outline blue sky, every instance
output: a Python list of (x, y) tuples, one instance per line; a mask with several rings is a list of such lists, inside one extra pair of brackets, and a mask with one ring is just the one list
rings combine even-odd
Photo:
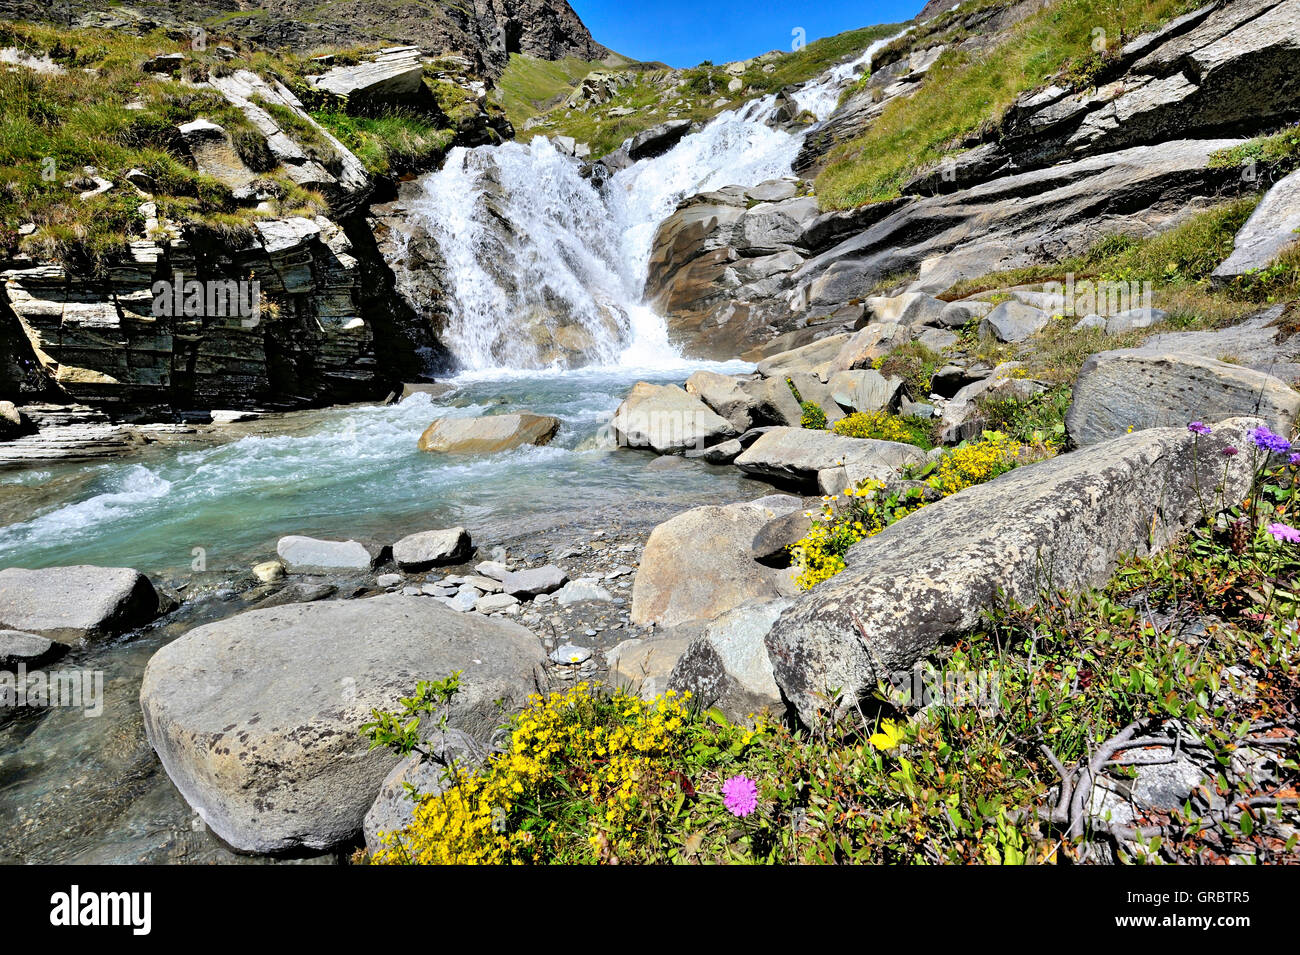
[(803, 28), (808, 41), (864, 26), (910, 19), (923, 7), (925, 0), (829, 0), (822, 2), (765, 3), (760, 0), (568, 0), (599, 42), (621, 54), (640, 60), (659, 60), (675, 67), (691, 67), (706, 59), (719, 63), (750, 57), (772, 49), (791, 49), (794, 29)]

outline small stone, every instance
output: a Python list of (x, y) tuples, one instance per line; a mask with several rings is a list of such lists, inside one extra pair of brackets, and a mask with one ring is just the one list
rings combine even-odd
[(252, 568), (252, 572), (257, 579), (264, 583), (270, 583), (283, 579), (285, 575), (285, 566), (280, 560), (272, 560), (259, 563)]
[(466, 613), (476, 609), (477, 602), (480, 598), (475, 590), (468, 588), (447, 601), (447, 606), (459, 612)]
[(391, 573), (379, 575), (376, 579), (376, 585), (385, 588), (389, 588), (401, 585), (404, 579), (400, 574)]
[(504, 593), (488, 594), (478, 599), (474, 605), (476, 611), (483, 614), (487, 614), (503, 610), (518, 604), (518, 598)]
[(567, 574), (553, 564), (538, 568), (515, 571), (504, 576), (500, 587), (506, 592), (519, 597), (535, 596), (544, 593), (549, 594), (561, 588), (568, 580)]
[(571, 644), (566, 644), (553, 651), (550, 655), (550, 659), (557, 664), (567, 666), (575, 666), (580, 665), (588, 661), (592, 655), (589, 649)]
[(509, 567), (502, 561), (492, 560), (494, 561), (484, 561), (475, 566), (475, 570), (477, 574), (499, 581), (504, 580), (505, 576), (511, 572)]
[(594, 580), (585, 579), (570, 582), (555, 594), (555, 598), (562, 606), (584, 601), (601, 601), (608, 602), (612, 600), (612, 595)]

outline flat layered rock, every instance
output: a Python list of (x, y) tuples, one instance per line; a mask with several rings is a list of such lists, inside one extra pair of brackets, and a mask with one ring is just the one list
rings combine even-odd
[(69, 644), (115, 636), (154, 620), (159, 610), (159, 598), (149, 578), (132, 569), (78, 565), (34, 570), (11, 568), (0, 571), (0, 628), (31, 634), (61, 643)]
[(354, 540), (342, 541), (323, 540), (300, 535), (291, 535), (280, 538), (277, 544), (277, 554), (288, 570), (295, 572), (345, 570), (369, 570), (376, 566), (380, 554), (378, 549)]
[(1091, 445), (1133, 431), (1165, 427), (1184, 427), (1193, 420), (1210, 421), (1237, 415), (1258, 415), (1274, 431), (1287, 434), (1300, 408), (1300, 394), (1276, 377), (1239, 365), (1191, 354), (1149, 352), (1142, 350), (1118, 350), (1092, 355), (1084, 365), (1074, 387), (1072, 403), (1066, 417), (1067, 432), (1076, 445)]
[(1212, 273), (1212, 280), (1217, 283), (1225, 283), (1253, 271), (1266, 268), (1275, 263), (1284, 250), (1300, 241), (1300, 171), (1295, 171), (1273, 186), (1235, 237), (1233, 253)]

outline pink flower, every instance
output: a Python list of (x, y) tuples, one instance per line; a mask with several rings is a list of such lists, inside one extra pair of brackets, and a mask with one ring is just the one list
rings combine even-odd
[(742, 774), (727, 779), (723, 784), (724, 806), (734, 815), (742, 818), (754, 812), (757, 806), (757, 786), (754, 781)]
[(1268, 533), (1280, 542), (1284, 542), (1300, 543), (1300, 530), (1285, 524), (1279, 522), (1275, 522), (1268, 525), (1266, 529)]
[(1199, 435), (1208, 435), (1213, 431), (1210, 427), (1198, 421), (1194, 421), (1187, 425), (1189, 431)]
[(1231, 457), (1236, 456), (1239, 452), (1235, 446), (1228, 445), (1223, 448), (1220, 453), (1226, 457)]

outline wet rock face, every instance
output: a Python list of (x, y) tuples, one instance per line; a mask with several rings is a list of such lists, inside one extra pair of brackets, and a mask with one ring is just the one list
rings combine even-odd
[(427, 598), (391, 595), (354, 601), (324, 601), (249, 612), (193, 630), (156, 653), (145, 671), (140, 697), (147, 735), (177, 788), (217, 834), (239, 850), (257, 852), (331, 847), (353, 839), (398, 757), (384, 749), (371, 750), (356, 729), (371, 718), (371, 708), (391, 709), (422, 680), (462, 671), (461, 689), (451, 708), (449, 725), (476, 739), (488, 740), (502, 719), (496, 700), (512, 710), (545, 681), (545, 655), (534, 634), (515, 624), (457, 612)]

